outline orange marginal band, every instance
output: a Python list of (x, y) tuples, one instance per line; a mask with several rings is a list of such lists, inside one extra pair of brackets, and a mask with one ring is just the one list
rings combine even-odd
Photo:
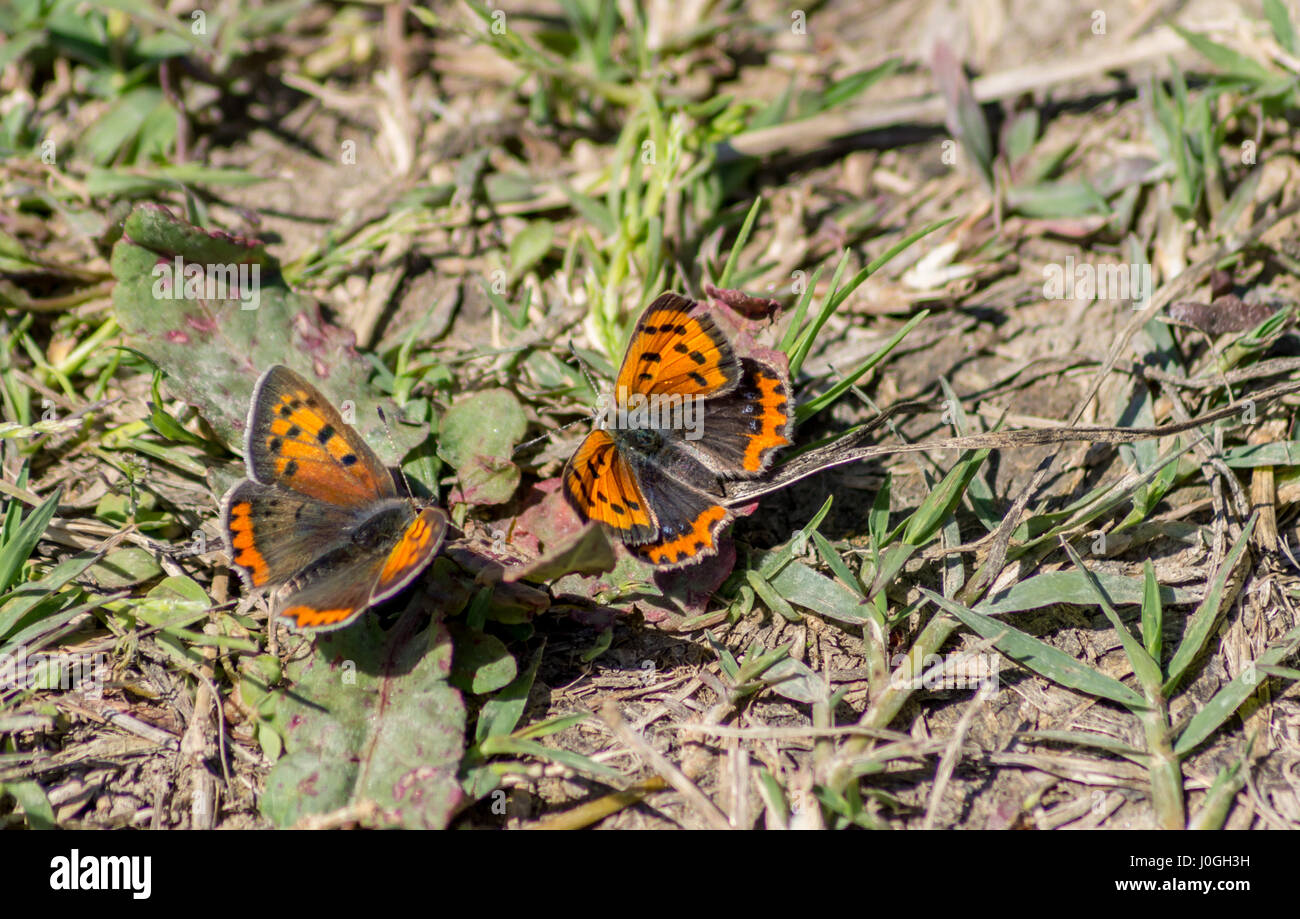
[(252, 584), (259, 587), (268, 582), (269, 570), (265, 559), (256, 547), (252, 516), (252, 504), (246, 500), (233, 505), (230, 509), (228, 526), (231, 534), (231, 545), (237, 552), (232, 562), (248, 571)]
[(302, 605), (298, 605), (284, 609), (280, 615), (295, 620), (296, 628), (316, 628), (334, 625), (344, 622), (359, 613), (361, 608), (351, 607), (319, 610)]
[(754, 368), (754, 380), (759, 392), (757, 402), (761, 409), (761, 430), (749, 437), (743, 460), (744, 469), (749, 472), (758, 472), (764, 469), (767, 451), (787, 445), (791, 442), (784, 434), (789, 422), (788, 398), (783, 381), (776, 375), (762, 366)]
[(707, 508), (691, 522), (689, 531), (669, 541), (633, 546), (633, 550), (656, 565), (674, 565), (693, 560), (715, 549), (713, 534), (715, 529), (726, 517), (726, 510), (720, 506), (714, 505)]

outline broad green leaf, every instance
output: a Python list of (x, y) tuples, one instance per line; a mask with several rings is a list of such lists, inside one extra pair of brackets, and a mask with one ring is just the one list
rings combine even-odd
[[(140, 205), (125, 220), (123, 235), (113, 248), (112, 269), (117, 282), (113, 296), (116, 314), (129, 344), (163, 370), (171, 393), (196, 406), (226, 446), (241, 451), (252, 388), (262, 372), (275, 363), (285, 363), (321, 389), (383, 459), (396, 464), (426, 433), (398, 423), (402, 416), (394, 403), (377, 397), (367, 384), (372, 366), (356, 354), (352, 333), (324, 323), (317, 306), (288, 290), (277, 264), (260, 242), (193, 227), (157, 205)], [(202, 267), (202, 298), (194, 276), (186, 290), (185, 265)], [(207, 299), (209, 282), (213, 293), (227, 298)], [(382, 407), (389, 426), (379, 416)]]
[(261, 810), (278, 826), (292, 826), (305, 817), (371, 801), (378, 808), (382, 824), (410, 828), (444, 828), (463, 797), (457, 774), (463, 750), (465, 711), (459, 694), (448, 682), (452, 664), (452, 644), (446, 628), (438, 621), (415, 633), (415, 617), (409, 613), (385, 634), (374, 616), (366, 616), (348, 628), (324, 634), (310, 653), (290, 663), (287, 674), (291, 687), (278, 695), (273, 721), (288, 750), (269, 775)]
[(520, 481), (520, 471), (510, 459), (514, 447), (523, 438), (527, 421), (517, 398), (506, 389), (493, 389), (472, 394), (448, 409), (442, 420), (437, 454), (457, 470), (465, 503), (480, 505), (500, 504), (510, 499)]
[(479, 695), (493, 692), (506, 686), (518, 676), (516, 662), (501, 640), (492, 635), (452, 622), (448, 627), (453, 638), (454, 654), (450, 682), (459, 689)]
[(542, 259), (550, 250), (554, 233), (552, 224), (546, 220), (538, 220), (528, 224), (509, 243), (509, 258), (510, 268), (507, 282), (513, 284)]

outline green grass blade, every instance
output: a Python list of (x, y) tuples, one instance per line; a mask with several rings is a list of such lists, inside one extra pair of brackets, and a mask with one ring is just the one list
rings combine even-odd
[(1252, 516), (1235, 544), (1223, 561), (1203, 600), (1186, 623), (1183, 637), (1168, 667), (1168, 676), (1164, 685), (1164, 694), (1168, 698), (1192, 662), (1203, 648), (1211, 633), (1218, 617), (1226, 583), (1246, 549), (1258, 517), (1258, 511)]
[(1147, 653), (1158, 665), (1162, 658), (1163, 646), (1162, 630), (1163, 626), (1163, 607), (1160, 595), (1159, 585), (1156, 580), (1153, 567), (1149, 559), (1144, 562), (1144, 591), (1141, 610), (1141, 618), (1143, 642)]
[(929, 315), (929, 310), (922, 310), (905, 324), (884, 346), (864, 361), (858, 368), (820, 395), (796, 407), (796, 423), (801, 422), (834, 403), (864, 375), (886, 357), (903, 339), (906, 335)]
[(1072, 546), (1067, 543), (1063, 545), (1067, 554), (1086, 579), (1096, 595), (1098, 604), (1118, 635), (1126, 655), (1131, 663), (1135, 676), (1143, 687), (1148, 699), (1154, 699), (1158, 696), (1162, 683), (1162, 675), (1159, 667), (1142, 645), (1130, 633), (1120, 618), (1104, 589), (1093, 573), (1084, 563)]
[(1293, 629), (1276, 644), (1269, 648), (1255, 661), (1245, 667), (1240, 674), (1220, 689), (1188, 723), (1180, 735), (1174, 747), (1175, 755), (1182, 756), (1188, 754), (1213, 733), (1252, 695), (1267, 676), (1261, 668), (1276, 666), (1291, 656), (1300, 646), (1300, 627)]
[(983, 615), (923, 587), (920, 591), (933, 602), (985, 639), (993, 640), (995, 647), (1010, 658), (1042, 676), (1068, 688), (1116, 702), (1136, 712), (1147, 709), (1146, 703), (1140, 695), (1122, 683), (1086, 666), (1067, 654), (1007, 624)]
[(6, 591), (16, 580), (23, 565), (32, 553), (57, 509), (62, 492), (61, 487), (35, 509), (31, 511), (13, 533), (13, 537), (0, 546), (0, 591)]
[(730, 284), (740, 255), (747, 241), (762, 204), (762, 198), (756, 198), (751, 207), (740, 230), (736, 240), (730, 252), (726, 263), (717, 283), (718, 288), (726, 289)]

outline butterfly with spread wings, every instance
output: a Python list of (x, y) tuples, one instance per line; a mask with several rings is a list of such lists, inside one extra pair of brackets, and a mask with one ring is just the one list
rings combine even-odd
[[(674, 293), (664, 293), (649, 305), (637, 321), (615, 383), (614, 419), (634, 418), (646, 404), (652, 409), (639, 415), (650, 423), (613, 424), (591, 431), (567, 463), (562, 477), (565, 495), (582, 519), (604, 523), (638, 558), (663, 568), (686, 567), (716, 552), (719, 534), (734, 516), (723, 502), (725, 480), (760, 477), (770, 467), (776, 450), (792, 442), (793, 402), (787, 373), (766, 361), (737, 356), (729, 339), (709, 316), (699, 312), (696, 302)], [(681, 406), (688, 399), (699, 413), (698, 424), (689, 429), (677, 422), (687, 414), (653, 410), (655, 405)]]

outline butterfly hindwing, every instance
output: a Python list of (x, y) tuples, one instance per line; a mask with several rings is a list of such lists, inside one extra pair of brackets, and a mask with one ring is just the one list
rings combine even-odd
[(277, 364), (264, 373), (254, 390), (247, 431), (246, 452), (250, 478), (266, 484), (274, 484), (327, 503), (357, 507), (398, 494), (390, 474), (374, 452), (321, 393), (313, 385), (289, 368)]
[(247, 584), (252, 587), (266, 587), (285, 582), (341, 537), (355, 513), (351, 509), (314, 500), (281, 488), (245, 479), (228, 491), (222, 501), (222, 532), (233, 563)]
[(668, 568), (689, 565), (717, 551), (718, 535), (731, 520), (731, 513), (708, 494), (666, 476), (647, 477), (643, 480), (644, 492), (659, 522), (658, 533), (649, 540), (627, 546), (635, 555), (657, 566)]
[(407, 526), (386, 557), (378, 578), (372, 590), (371, 603), (377, 603), (394, 595), (405, 587), (425, 568), (436, 553), (443, 540), (448, 522), (446, 514), (438, 508), (428, 507), (421, 510)]
[(731, 391), (706, 401), (700, 428), (702, 436), (687, 443), (690, 448), (708, 459), (709, 466), (724, 478), (750, 478), (762, 474), (770, 465), (776, 450), (791, 443), (793, 424), (793, 401), (787, 376), (775, 366), (749, 358), (742, 358), (739, 383)]
[(564, 468), (563, 480), (566, 497), (584, 520), (596, 520), (609, 526), (625, 541), (634, 541), (652, 537), (656, 534), (656, 523), (634, 475), (609, 434), (602, 430), (595, 430), (586, 437)]
[(371, 596), (385, 562), (385, 552), (374, 547), (344, 546), (325, 554), (294, 579), (290, 588), (276, 603), (275, 616), (287, 619), (295, 629), (327, 630), (348, 624), (371, 604)]
[(648, 395), (709, 396), (724, 392), (735, 386), (739, 375), (739, 366), (732, 348), (725, 335), (707, 315), (690, 316), (696, 303), (673, 292), (661, 295), (646, 308), (633, 330), (626, 355), (615, 381), (616, 393), (638, 393)]
[(394, 596), (404, 588), (426, 567), (441, 545), (447, 523), (446, 515), (438, 508), (425, 508), (416, 514), (405, 502), (390, 502), (354, 528), (352, 538), (322, 555), (292, 580), (276, 607), (276, 615), (289, 619), (294, 628), (324, 630), (343, 626), (368, 607)]

